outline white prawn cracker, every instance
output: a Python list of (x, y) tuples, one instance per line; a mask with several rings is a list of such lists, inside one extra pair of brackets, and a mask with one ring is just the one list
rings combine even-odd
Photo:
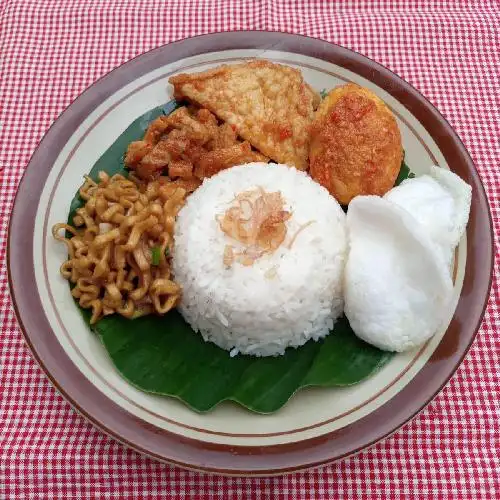
[(428, 175), (406, 180), (399, 186), (392, 189), (384, 196), (385, 199), (401, 207), (410, 213), (422, 226), (432, 240), (439, 248), (447, 264), (451, 267), (454, 250), (464, 233), (468, 221), (472, 194), (471, 186), (451, 171), (438, 167), (432, 166)]
[(432, 242), (427, 230), (404, 209), (385, 199), (374, 196), (360, 196), (350, 202), (347, 217), (347, 226), (349, 250), (344, 277), (345, 313), (354, 332), (362, 339), (382, 349), (399, 352), (408, 350), (426, 341), (435, 333), (448, 309), (453, 294), (453, 286), (448, 267), (438, 247)]

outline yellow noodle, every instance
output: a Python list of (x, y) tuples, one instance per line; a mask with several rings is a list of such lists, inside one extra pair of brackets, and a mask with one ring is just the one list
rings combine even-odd
[(175, 306), (179, 296), (173, 295), (167, 297), (162, 304), (161, 300), (159, 296), (153, 296), (153, 304), (157, 313), (161, 314), (165, 314), (169, 311)]
[(162, 235), (164, 230), (162, 224), (159, 223), (152, 227), (148, 230), (148, 234), (153, 238), (157, 239)]
[(94, 296), (98, 298), (99, 292), (99, 288), (98, 286), (94, 284), (92, 280), (88, 278), (79, 278), (77, 281), (77, 287), (75, 287), (75, 289), (77, 288), (83, 292), (84, 292), (96, 295)]
[(124, 207), (117, 203), (117, 204), (112, 205), (104, 211), (101, 215), (102, 220), (107, 222), (111, 221), (116, 214), (124, 214), (125, 210)]
[[(77, 259), (79, 259), (88, 255), (88, 246), (81, 246), (75, 250), (75, 255), (73, 256)], [(76, 241), (75, 243), (75, 248), (76, 246)], [(79, 243), (82, 243), (80, 240)]]
[(102, 192), (100, 192), (95, 199), (95, 210), (97, 213), (100, 218), (105, 211), (106, 211), (108, 204), (107, 200)]
[(104, 247), (100, 258), (95, 258), (96, 265), (93, 274), (94, 279), (100, 278), (105, 279), (106, 275), (108, 274), (110, 270), (109, 266), (110, 244), (109, 246)]
[(93, 242), (92, 247), (96, 249), (107, 246), (116, 239), (120, 236), (120, 230), (117, 228), (112, 229), (112, 230), (100, 235), (96, 236)]
[(156, 199), (158, 196), (158, 186), (159, 188), (158, 182), (155, 181), (148, 184), (146, 188), (145, 195), (146, 196), (148, 200)]
[(92, 309), (92, 314), (90, 322), (91, 324), (95, 324), (100, 318), (102, 316), (103, 308), (102, 301), (95, 299), (97, 300), (94, 300), (89, 304)]
[(57, 240), (65, 243), (69, 254), (70, 258), (73, 258), (74, 254), (74, 246), (70, 239), (65, 238), (65, 237), (60, 235), (60, 230), (63, 229), (75, 235), (77, 234), (76, 230), (70, 226), (66, 224), (59, 223), (53, 226), (52, 231), (53, 237)]
[[(84, 293), (80, 292), (79, 297), (79, 302), (82, 307), (87, 308), (92, 307), (93, 302), (95, 305), (95, 301), (98, 300), (93, 293)], [(78, 294), (74, 291), (74, 295)]]
[(84, 220), (81, 216), (77, 215), (76, 214), (73, 220), (73, 224), (77, 227), (84, 225), (85, 221)]
[(120, 225), (120, 231), (123, 235), (126, 232), (127, 228), (133, 226), (137, 223), (144, 220), (145, 219), (149, 216), (149, 214), (146, 210), (142, 209), (142, 211), (136, 215), (132, 214), (127, 215)]
[(134, 314), (135, 310), (135, 305), (133, 300), (132, 299), (128, 299), (123, 307), (119, 307), (115, 310), (120, 314), (128, 318), (132, 318)]
[(140, 222), (137, 222), (133, 227), (128, 240), (124, 247), (125, 250), (130, 251), (134, 249), (138, 244), (143, 232), (149, 228), (154, 226), (158, 222), (157, 218), (153, 216), (149, 216), (148, 218)]
[(87, 200), (90, 198), (91, 194), (90, 192), (93, 187), (97, 186), (97, 185), (90, 177), (86, 176), (85, 177), (85, 181), (81, 188), (80, 187), (79, 193), (82, 199)]
[(174, 294), (179, 291), (179, 286), (174, 282), (170, 280), (164, 279), (156, 279), (151, 286), (151, 290), (154, 295)]
[(158, 218), (162, 217), (163, 213), (162, 205), (158, 203), (154, 202), (150, 203), (150, 204), (148, 209), (150, 214), (155, 216)]
[(52, 232), (55, 239), (65, 244), (68, 252), (68, 258), (60, 267), (61, 276), (73, 283), (72, 295), (82, 308), (92, 309), (91, 323), (93, 324), (106, 315), (117, 313), (129, 318), (154, 312), (164, 314), (178, 303), (181, 291), (179, 286), (171, 280), (170, 257), (176, 215), (184, 203), (186, 191), (171, 184), (156, 181), (148, 183), (119, 175), (110, 176), (100, 171), (97, 183), (87, 176), (79, 192), (86, 205), (77, 210), (73, 220), (73, 225), (59, 224), (54, 225)]
[(95, 197), (90, 197), (85, 205), (85, 209), (88, 214), (92, 216), (93, 216), (96, 210), (96, 201)]
[(141, 271), (145, 271), (149, 270), (150, 266), (150, 265), (144, 253), (144, 249), (138, 246), (134, 248), (133, 253), (134, 258), (137, 265)]
[(72, 274), (72, 270), (73, 268), (71, 260), (68, 260), (63, 263), (60, 267), (60, 273), (64, 278), (68, 280), (71, 278)]
[(160, 268), (164, 268), (168, 266), (167, 257), (167, 251), (169, 256), (170, 252), (170, 249), (169, 244), (171, 240), (169, 233), (163, 233), (159, 238), (161, 243), (160, 248)]
[(129, 293), (129, 297), (136, 302), (144, 298), (148, 292), (150, 287), (151, 281), (151, 276), (149, 272), (141, 273), (139, 277), (139, 287)]
[(80, 208), (77, 210), (77, 214), (83, 219), (84, 223), (88, 229), (96, 228), (97, 227), (95, 222), (93, 218), (87, 213), (85, 208)]
[(118, 271), (116, 274), (115, 282), (118, 289), (122, 289), (123, 288), (125, 283), (126, 273), (125, 269), (121, 268), (120, 267)]
[(105, 184), (109, 181), (110, 177), (109, 176), (106, 172), (102, 171), (100, 171), (98, 175), (98, 177), (101, 183)]
[(110, 283), (106, 284), (106, 291), (110, 300), (114, 303), (117, 303), (119, 307), (120, 306), (122, 301), (122, 297), (120, 292), (116, 284), (114, 283)]
[(169, 214), (165, 216), (164, 221), (164, 226), (167, 230), (169, 234), (173, 234), (175, 223), (175, 217)]

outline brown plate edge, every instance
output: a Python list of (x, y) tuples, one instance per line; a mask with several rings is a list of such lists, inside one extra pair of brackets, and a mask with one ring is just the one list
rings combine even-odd
[[(36, 359), (58, 391), (84, 416), (105, 432), (128, 446), (157, 459), (200, 471), (236, 475), (268, 475), (295, 471), (322, 465), (356, 453), (394, 432), (421, 411), (443, 387), (458, 367), (473, 341), (482, 319), (489, 295), (493, 269), (492, 224), (486, 195), (472, 160), (450, 125), (420, 93), (389, 70), (359, 54), (339, 46), (307, 37), (277, 32), (227, 32), (196, 37), (163, 46), (141, 55), (105, 75), (77, 98), (51, 127), (33, 155), (19, 186), (10, 220), (7, 256), (9, 281), (16, 315), (27, 343)], [(473, 201), (468, 229), (468, 256), (463, 290), (453, 320), (442, 341), (428, 362), (411, 382), (390, 401), (364, 418), (344, 428), (321, 437), (292, 444), (257, 447), (233, 447), (226, 445), (215, 445), (184, 438), (149, 424), (128, 413), (105, 396), (84, 377), (63, 351), (48, 324), (38, 295), (15, 293), (19, 289), (33, 287), (35, 269), (22, 263), (33, 262), (33, 231), (28, 222), (27, 231), (15, 230), (27, 221), (33, 220), (45, 178), (60, 150), (81, 122), (104, 100), (124, 85), (155, 68), (182, 58), (213, 51), (244, 48), (287, 51), (322, 59), (344, 67), (372, 81), (390, 93), (416, 116), (435, 140), (451, 167), (473, 186)], [(417, 388), (421, 395), (415, 397)]]

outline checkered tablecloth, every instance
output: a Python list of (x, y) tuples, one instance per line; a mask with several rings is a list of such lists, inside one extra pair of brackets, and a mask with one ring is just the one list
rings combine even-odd
[(377, 1), (261, 0), (172, 0), (166, 1), (0, 0), (0, 363), (0, 499), (187, 498), (281, 498), (362, 499), (445, 498), (500, 498), (500, 352), (499, 282), (495, 281), (482, 328), (467, 358), (445, 389), (420, 415), (393, 436), (357, 456), (319, 470), (279, 478), (245, 479), (203, 475), (160, 464), (122, 446), (85, 421), (58, 395), (34, 361), (21, 338), (9, 297), (5, 259), (8, 219), (18, 184), (30, 157), (45, 131), (69, 103), (95, 80), (123, 62), (151, 48), (192, 35), (224, 30), (247, 29), (283, 30), (325, 39), (359, 51), (392, 69), (421, 91), (450, 121), (472, 155), (487, 190), (497, 234), (500, 230), (500, 4), (493, 0)]

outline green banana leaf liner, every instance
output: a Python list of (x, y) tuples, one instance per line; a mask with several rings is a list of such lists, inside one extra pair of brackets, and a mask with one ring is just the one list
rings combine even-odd
[[(317, 342), (310, 341), (300, 348), (289, 348), (283, 356), (258, 358), (244, 355), (230, 357), (228, 352), (202, 339), (201, 335), (193, 331), (177, 311), (173, 310), (164, 316), (149, 315), (130, 320), (115, 314), (104, 318), (91, 328), (100, 338), (117, 370), (134, 386), (146, 392), (178, 398), (197, 412), (207, 412), (223, 401), (233, 401), (256, 413), (271, 413), (277, 411), (299, 390), (311, 386), (331, 387), (353, 385), (374, 374), (392, 358), (392, 353), (382, 351), (356, 337), (345, 317), (340, 319), (326, 338)], [(170, 113), (181, 104), (171, 101), (164, 106), (157, 107), (138, 118), (125, 130), (93, 166), (89, 176), (97, 180), (98, 171), (104, 171), (111, 175), (118, 173), (128, 175), (123, 160), (128, 143), (142, 138), (150, 122), (161, 115)], [(72, 223), (74, 213), (83, 203), (77, 192), (72, 202), (68, 223)], [(413, 175), (403, 161), (396, 184)], [(89, 323), (90, 313), (80, 308), (85, 321)]]

